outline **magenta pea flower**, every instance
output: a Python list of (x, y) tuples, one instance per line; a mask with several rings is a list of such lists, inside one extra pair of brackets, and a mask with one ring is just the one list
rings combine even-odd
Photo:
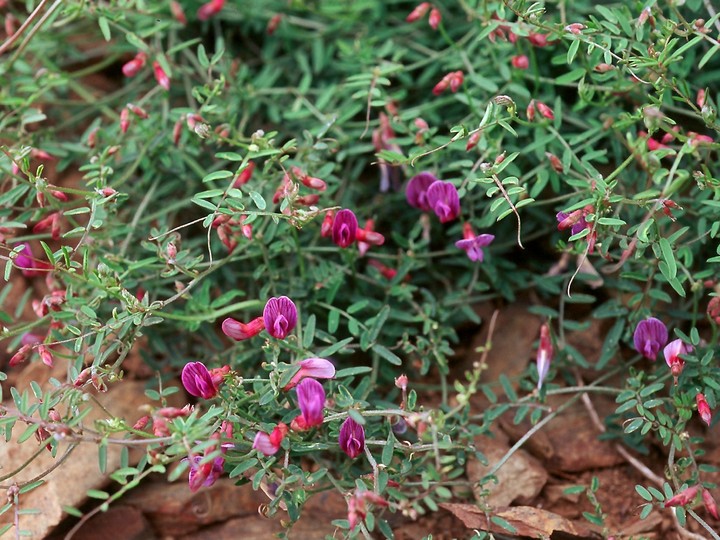
[(642, 355), (651, 360), (655, 360), (660, 349), (667, 343), (668, 337), (668, 332), (666, 326), (657, 318), (651, 317), (645, 320), (640, 321), (636, 327), (633, 338), (635, 349)]
[(463, 239), (456, 242), (455, 245), (457, 248), (465, 250), (469, 259), (475, 262), (482, 262), (484, 258), (484, 254), (481, 248), (489, 245), (494, 240), (495, 236), (490, 234), (486, 234), (476, 235), (474, 232), (470, 223), (466, 222), (463, 227)]
[(288, 390), (294, 388), (303, 378), (310, 377), (317, 379), (332, 379), (335, 375), (335, 367), (329, 360), (315, 357), (311, 357), (299, 362), (300, 368), (293, 376), (290, 381), (282, 390)]
[(667, 364), (670, 368), (677, 385), (677, 380), (683, 369), (685, 361), (679, 357), (680, 354), (688, 354), (693, 351), (693, 347), (689, 344), (685, 344), (681, 339), (677, 339), (667, 344), (664, 348), (663, 353)]
[(358, 222), (354, 213), (348, 209), (343, 209), (338, 211), (334, 218), (332, 232), (333, 242), (341, 248), (347, 248), (355, 242), (358, 226)]
[(263, 311), (263, 315), (264, 327), (272, 337), (279, 339), (283, 339), (295, 328), (297, 321), (297, 310), (295, 304), (286, 296), (273, 297), (268, 300)]
[(34, 277), (44, 275), (43, 269), (48, 269), (52, 268), (49, 264), (36, 260), (29, 243), (25, 242), (21, 244), (22, 248), (17, 254), (14, 260), (15, 266), (17, 266), (25, 277)]
[(460, 214), (460, 208), (459, 195), (455, 186), (450, 182), (437, 180), (428, 187), (426, 195), (428, 203), (443, 224), (456, 219)]
[(291, 424), (292, 429), (298, 431), (304, 431), (312, 427), (317, 426), (322, 424), (324, 418), (323, 411), (325, 403), (326, 394), (321, 384), (314, 379), (306, 378), (301, 381), (297, 386), (297, 395), (298, 405), (301, 411), (301, 415), (295, 418)]
[(568, 214), (564, 212), (559, 212), (555, 215), (558, 222), (558, 230), (563, 230), (569, 227), (571, 228), (571, 236), (579, 233), (589, 226), (584, 216), (585, 209), (580, 209), (572, 212), (573, 213)]
[(365, 434), (364, 427), (349, 416), (343, 423), (340, 430), (338, 439), (340, 448), (353, 460), (361, 454), (365, 447)]
[(258, 432), (255, 437), (252, 447), (260, 451), (266, 456), (274, 455), (280, 448), (282, 441), (288, 432), (288, 426), (281, 422), (273, 430), (270, 434), (262, 432)]
[(229, 371), (229, 365), (222, 368), (210, 370), (201, 362), (189, 362), (183, 369), (181, 375), (181, 380), (188, 393), (194, 396), (206, 399), (210, 399), (216, 396), (223, 378)]
[(191, 458), (191, 463), (188, 478), (189, 487), (192, 492), (196, 491), (201, 487), (211, 487), (223, 473), (225, 460), (224, 456), (219, 456), (212, 461), (201, 465), (200, 462), (204, 456), (196, 455)]
[(406, 197), (407, 201), (410, 205), (423, 211), (430, 212), (432, 209), (427, 199), (427, 191), (430, 185), (439, 180), (435, 176), (427, 172), (422, 172), (410, 179), (406, 187)]

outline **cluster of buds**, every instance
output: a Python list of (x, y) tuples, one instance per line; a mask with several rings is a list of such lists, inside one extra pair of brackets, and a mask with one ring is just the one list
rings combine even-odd
[(251, 239), (253, 230), (252, 224), (244, 222), (249, 218), (244, 215), (236, 219), (224, 214), (220, 214), (212, 221), (212, 227), (217, 230), (218, 237), (229, 252), (232, 252), (238, 244), (239, 232), (247, 239)]
[(143, 431), (150, 425), (152, 428), (153, 434), (157, 437), (166, 437), (170, 435), (170, 431), (168, 427), (168, 421), (177, 418), (189, 416), (194, 408), (188, 404), (182, 408), (172, 407), (164, 407), (154, 410), (151, 414), (145, 415), (138, 419), (131, 428), (136, 431)]
[(60, 309), (60, 305), (64, 303), (66, 299), (66, 290), (56, 290), (45, 296), (44, 296), (42, 300), (32, 300), (32, 308), (38, 317), (43, 317), (51, 311), (57, 311)]
[(246, 324), (231, 318), (226, 318), (222, 324), (222, 330), (225, 335), (237, 341), (246, 340), (258, 334), (264, 329), (273, 337), (277, 339), (285, 339), (297, 324), (297, 308), (291, 299), (286, 296), (272, 297), (267, 301), (263, 311), (263, 315), (254, 319)]
[(107, 387), (101, 376), (97, 371), (95, 367), (87, 367), (81, 371), (73, 382), (73, 386), (80, 388), (89, 382), (90, 382), (95, 389), (99, 392), (107, 392)]
[[(53, 439), (58, 440), (62, 439), (72, 434), (72, 430), (67, 425), (63, 424), (61, 415), (52, 407), (48, 412), (48, 418), (49, 422), (41, 422), (39, 427), (35, 432), (35, 437), (38, 442), (43, 443), (52, 437)], [(52, 451), (52, 443), (47, 443), (45, 447), (47, 451)]]
[(464, 73), (459, 70), (457, 71), (449, 72), (435, 85), (432, 91), (433, 95), (437, 96), (441, 94), (450, 87), (451, 93), (456, 93), (462, 85), (464, 81)]
[(424, 18), (428, 11), (430, 12), (428, 19), (428, 24), (433, 30), (437, 30), (442, 20), (442, 15), (438, 8), (429, 2), (422, 2), (416, 6), (406, 18), (406, 22), (412, 23), (420, 19)]
[(149, 116), (147, 112), (142, 108), (129, 102), (121, 112), (120, 117), (120, 127), (121, 133), (125, 134), (130, 126), (130, 113), (141, 119), (147, 119)]
[(534, 121), (535, 117), (535, 113), (536, 109), (545, 119), (554, 120), (554, 113), (552, 109), (544, 103), (536, 100), (532, 99), (529, 104), (526, 110), (526, 114), (528, 121)]
[(297, 167), (291, 167), (291, 173), (285, 173), (273, 197), (273, 203), (277, 204), (284, 199), (288, 199), (292, 204), (288, 204), (283, 210), (284, 215), (292, 215), (292, 210), (291, 206), (314, 206), (319, 202), (320, 196), (316, 193), (305, 195), (299, 195), (299, 184), (293, 181), (291, 174), (298, 182), (307, 187), (316, 191), (322, 192), (326, 190), (327, 185), (322, 179), (310, 176)]

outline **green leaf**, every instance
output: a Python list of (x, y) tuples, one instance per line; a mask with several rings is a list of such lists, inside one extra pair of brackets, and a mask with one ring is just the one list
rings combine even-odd
[(316, 318), (315, 314), (311, 314), (308, 318), (305, 327), (303, 331), (303, 347), (307, 349), (311, 346), (314, 339), (315, 334)]
[(402, 365), (402, 360), (394, 353), (385, 347), (376, 343), (372, 348), (373, 352), (377, 353), (378, 355), (392, 364), (398, 366)]
[(647, 489), (640, 485), (636, 485), (635, 488), (636, 492), (645, 500), (650, 502), (654, 499), (650, 493)]
[(106, 41), (111, 41), (111, 33), (108, 20), (105, 17), (101, 16), (98, 20), (99, 27), (103, 36)]
[(371, 326), (361, 335), (361, 348), (364, 352), (371, 346), (373, 345), (376, 340), (390, 313), (390, 305), (385, 305), (374, 318)]

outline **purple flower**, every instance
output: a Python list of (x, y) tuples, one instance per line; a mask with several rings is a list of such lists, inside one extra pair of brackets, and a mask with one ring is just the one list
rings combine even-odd
[(321, 384), (314, 379), (306, 378), (301, 381), (297, 386), (297, 401), (302, 414), (292, 421), (291, 427), (297, 431), (302, 431), (322, 424), (324, 419), (323, 412), (326, 397), (325, 392)]
[(428, 203), (443, 224), (456, 219), (460, 214), (460, 208), (459, 197), (456, 187), (450, 182), (446, 182), (438, 180), (430, 184), (426, 194)]
[(414, 207), (427, 212), (432, 210), (432, 209), (427, 200), (427, 191), (430, 185), (438, 180), (435, 176), (427, 172), (423, 172), (411, 178), (406, 187), (406, 198), (409, 204)]
[(191, 362), (186, 364), (182, 371), (181, 378), (183, 385), (189, 394), (206, 399), (210, 399), (216, 396), (218, 391), (218, 387), (210, 372), (204, 364), (200, 362)]
[(653, 317), (651, 317), (638, 323), (633, 336), (634, 345), (636, 350), (645, 357), (651, 360), (655, 360), (660, 349), (667, 343), (668, 337), (668, 332), (666, 326), (661, 321)]
[(558, 227), (561, 230), (566, 229), (569, 225), (571, 228), (571, 235), (577, 234), (589, 226), (588, 225), (582, 212), (582, 210), (578, 210), (570, 214), (563, 212), (559, 212), (556, 214), (556, 218), (559, 224)]
[(342, 425), (339, 434), (339, 446), (352, 460), (361, 454), (365, 446), (365, 434), (364, 427), (349, 416)]
[(295, 328), (297, 321), (297, 310), (295, 304), (287, 296), (273, 297), (268, 300), (264, 308), (263, 315), (263, 319), (265, 328), (271, 336), (279, 339), (283, 339)]
[(455, 243), (455, 246), (466, 251), (469, 258), (472, 261), (482, 262), (484, 257), (483, 252), (481, 248), (489, 245), (494, 240), (495, 236), (490, 234), (482, 234), (473, 237), (460, 240)]
[(341, 209), (335, 216), (332, 231), (333, 242), (341, 248), (347, 248), (355, 242), (356, 238), (356, 234), (358, 227), (358, 222), (354, 213), (348, 209)]
[(195, 492), (201, 487), (208, 487), (212, 486), (224, 471), (224, 464), (225, 460), (223, 456), (219, 456), (211, 462), (200, 465), (199, 463), (204, 457), (198, 455), (192, 457), (188, 478), (189, 486), (191, 491)]
[(33, 277), (40, 276), (44, 274), (40, 269), (45, 268), (49, 268), (49, 265), (43, 263), (35, 259), (29, 243), (26, 242), (21, 244), (22, 248), (17, 254), (14, 261), (15, 265), (19, 268), (22, 274), (26, 277)]
[(312, 357), (299, 362), (300, 368), (295, 374), (287, 385), (282, 389), (288, 390), (296, 386), (298, 382), (307, 377), (311, 377), (317, 379), (329, 379), (335, 377), (335, 367), (329, 360), (321, 358)]

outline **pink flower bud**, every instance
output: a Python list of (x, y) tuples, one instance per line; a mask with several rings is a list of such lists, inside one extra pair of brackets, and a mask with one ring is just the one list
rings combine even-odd
[(442, 18), (441, 12), (437, 8), (433, 7), (430, 13), (428, 21), (429, 26), (434, 30), (437, 30), (441, 22)]
[(58, 212), (54, 212), (43, 219), (36, 223), (32, 230), (36, 234), (44, 232), (50, 229), (52, 239), (55, 240), (59, 239), (60, 235), (60, 231), (59, 218), (60, 216)]
[(716, 520), (720, 519), (718, 511), (717, 505), (712, 495), (708, 489), (703, 489), (702, 493), (702, 497), (704, 505), (706, 509)]
[(451, 73), (450, 80), (450, 88), (452, 93), (456, 93), (462, 85), (464, 80), (464, 73), (461, 71), (456, 71)]
[(263, 317), (258, 317), (246, 324), (243, 323), (232, 318), (226, 318), (222, 324), (222, 330), (225, 335), (237, 341), (240, 341), (248, 339), (260, 333), (265, 328), (264, 319)]
[(131, 103), (130, 103), (125, 107), (131, 112), (138, 117), (142, 119), (147, 119), (148, 117), (148, 113), (142, 108), (138, 106)]
[(130, 126), (129, 113), (128, 108), (123, 108), (120, 114), (120, 127), (121, 133), (125, 134)]
[(582, 33), (582, 32), (586, 27), (584, 24), (580, 23), (573, 23), (567, 26), (566, 25), (565, 30), (576, 35), (578, 35)]
[(605, 73), (614, 69), (616, 68), (613, 65), (605, 63), (600, 63), (594, 67), (594, 71), (598, 72), (599, 73)]
[(256, 435), (252, 447), (260, 451), (266, 456), (274, 455), (280, 449), (282, 441), (289, 431), (287, 425), (281, 422), (273, 430), (270, 434), (259, 432)]
[(528, 40), (533, 46), (542, 48), (548, 46), (548, 39), (547, 35), (543, 34), (535, 33), (529, 33)]
[(712, 413), (708, 403), (703, 393), (698, 393), (696, 396), (696, 400), (698, 412), (703, 421), (709, 426), (710, 426), (712, 418)]
[(707, 101), (706, 90), (704, 89), (699, 89), (696, 98), (696, 102), (697, 106), (701, 109), (707, 105)]
[(539, 112), (546, 118), (552, 120), (554, 119), (554, 114), (551, 108), (542, 102), (538, 101), (537, 103), (536, 101), (536, 106)]
[(13, 367), (21, 363), (24, 363), (29, 357), (32, 351), (32, 345), (27, 344), (20, 347), (20, 349), (10, 358), (9, 362), (9, 366)]
[(408, 379), (407, 375), (403, 374), (402, 375), (396, 378), (395, 379), (395, 386), (403, 391), (407, 391)]
[(294, 374), (290, 381), (282, 390), (288, 391), (297, 385), (302, 380), (307, 377), (318, 379), (332, 379), (335, 375), (335, 367), (329, 360), (321, 358), (311, 357), (299, 362), (300, 369)]
[(334, 213), (332, 210), (328, 210), (325, 215), (323, 221), (321, 225), (321, 236), (325, 238), (332, 236), (334, 217)]
[(532, 122), (534, 120), (535, 116), (535, 99), (531, 100), (526, 109), (526, 114), (528, 121)]
[(560, 159), (556, 156), (549, 152), (545, 152), (546, 156), (550, 162), (551, 165), (554, 170), (559, 173), (564, 173), (564, 168), (562, 163)]
[(250, 161), (242, 171), (238, 174), (233, 183), (233, 187), (236, 188), (246, 184), (250, 180), (255, 169), (255, 162)]
[(406, 18), (406, 22), (411, 23), (423, 18), (431, 7), (431, 2), (422, 2), (414, 8), (411, 12)]
[(198, 9), (197, 14), (198, 19), (203, 21), (208, 19), (216, 15), (223, 9), (226, 0), (212, 0), (204, 4)]
[(96, 144), (97, 137), (97, 133), (99, 129), (99, 127), (94, 127), (88, 134), (87, 140), (87, 144), (89, 148), (95, 148)]
[(172, 137), (173, 141), (174, 146), (178, 146), (180, 139), (182, 131), (183, 118), (182, 120), (182, 118), (175, 122), (173, 129), (173, 135)]
[[(377, 269), (385, 279), (392, 280), (396, 276), (398, 271), (385, 265), (379, 261), (374, 259), (368, 261), (369, 265)], [(408, 278), (410, 276), (405, 276)]]
[(122, 69), (123, 73), (126, 77), (134, 77), (145, 65), (147, 57), (145, 53), (141, 51), (130, 61), (123, 65)]
[(529, 58), (525, 55), (516, 55), (511, 58), (511, 63), (514, 68), (519, 69), (525, 70), (529, 68)]
[(540, 331), (540, 342), (536, 358), (538, 374), (538, 389), (540, 389), (549, 370), (553, 355), (553, 351), (552, 342), (550, 336), (549, 328), (547, 324), (542, 324)]
[(38, 345), (38, 353), (42, 361), (45, 365), (49, 367), (53, 367), (54, 360), (52, 354), (47, 346), (43, 345)]
[(183, 25), (183, 26), (187, 24), (187, 19), (183, 9), (179, 2), (172, 0), (170, 6), (171, 12), (176, 21)]
[(166, 73), (158, 61), (153, 61), (153, 67), (154, 75), (157, 82), (160, 86), (166, 90), (170, 90), (170, 80)]
[(665, 501), (664, 506), (665, 508), (677, 506), (684, 506), (691, 502), (692, 502), (701, 486), (697, 484), (678, 493), (669, 499)]
[(148, 424), (150, 420), (150, 416), (148, 415), (144, 415), (136, 421), (132, 428), (133, 430), (140, 431), (144, 430), (145, 428)]

